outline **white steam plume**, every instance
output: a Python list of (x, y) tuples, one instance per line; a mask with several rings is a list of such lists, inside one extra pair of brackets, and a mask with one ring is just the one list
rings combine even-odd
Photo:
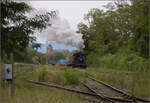
[(71, 30), (70, 26), (67, 20), (64, 19), (63, 21), (60, 17), (61, 16), (58, 16), (52, 20), (51, 23), (52, 23), (51, 27), (49, 27), (45, 30), (38, 34), (37, 37), (47, 42), (51, 42), (62, 43), (67, 45), (71, 45), (76, 47), (80, 49), (83, 48), (84, 48), (84, 42), (82, 38), (82, 34), (76, 33), (75, 31)]
[(51, 42), (62, 43), (66, 45), (71, 45), (80, 49), (84, 48), (84, 42), (82, 38), (83, 35), (78, 33), (77, 33), (71, 29), (69, 24), (67, 20), (63, 19), (63, 21), (57, 13), (57, 17), (55, 17), (55, 18), (51, 20), (51, 24), (53, 24), (45, 30), (39, 33), (36, 33), (36, 35), (37, 39), (42, 40), (47, 42)]

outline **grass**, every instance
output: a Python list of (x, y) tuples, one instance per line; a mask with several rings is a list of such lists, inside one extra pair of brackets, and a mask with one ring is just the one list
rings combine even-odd
[(150, 83), (149, 85), (150, 81), (149, 80), (150, 74), (145, 72), (132, 72), (122, 71), (116, 70), (116, 71), (113, 69), (109, 69), (95, 68), (90, 70), (90, 74), (94, 77), (107, 83), (111, 85), (126, 91), (131, 93), (132, 86), (133, 80), (135, 84), (135, 94), (137, 97), (148, 98), (150, 97), (150, 89), (149, 91)]
[(4, 103), (62, 103), (63, 102), (67, 103), (71, 103), (70, 101), (76, 102), (77, 103), (81, 103), (82, 101), (76, 94), (60, 90), (50, 88), (42, 87), (37, 87), (39, 86), (35, 87), (35, 85), (32, 89), (32, 87), (20, 88), (16, 88), (15, 90), (15, 94), (14, 98), (10, 98), (8, 95), (8, 88), (3, 89), (2, 95), (3, 93), (2, 99), (0, 101)]
[[(15, 82), (15, 94), (13, 98), (10, 98), (8, 94), (9, 94), (9, 90), (8, 85), (6, 81), (4, 82), (1, 81), (2, 86), (0, 89), (1, 93), (0, 97), (0, 101), (4, 103), (63, 103), (87, 103), (87, 101), (80, 98), (78, 94), (69, 92), (62, 90), (57, 90), (59, 89), (45, 87), (39, 86), (32, 84), (26, 83), (26, 82), (19, 79), (16, 79)], [(79, 77), (81, 77), (82, 76), (77, 76), (79, 72), (78, 70), (74, 70), (70, 68), (62, 68), (58, 66), (53, 67), (53, 66), (38, 66), (34, 67), (24, 67), (16, 69), (15, 70), (15, 74), (19, 74), (20, 72), (24, 72), (17, 78), (26, 78), (32, 80), (36, 80), (44, 82), (51, 82), (54, 84), (58, 84), (70, 87), (74, 87), (77, 85), (79, 85)], [(28, 72), (33, 72), (30, 74), (28, 74)], [(73, 71), (75, 72), (72, 72)]]
[[(33, 67), (26, 67), (16, 68), (15, 70), (15, 74), (17, 74), (21, 72), (23, 72), (19, 77), (25, 78), (33, 80), (37, 80), (45, 82), (50, 82), (54, 84), (59, 84), (64, 86), (76, 88), (80, 88), (81, 86), (80, 80), (86, 80), (87, 78), (86, 79), (87, 74), (89, 74), (96, 78), (101, 80), (111, 85), (124, 90), (126, 91), (130, 91), (131, 89), (131, 84), (134, 79), (135, 83), (135, 95), (139, 97), (145, 98), (149, 98), (150, 93), (149, 90), (149, 85), (150, 87), (149, 80), (149, 73), (143, 72), (133, 72), (123, 71), (105, 68), (89, 68), (85, 70), (83, 69), (79, 69), (67, 67), (53, 66), (37, 66)], [(2, 86), (0, 89), (0, 101), (4, 103), (63, 103), (87, 103), (87, 101), (82, 99), (78, 94), (52, 88), (44, 87), (31, 84), (30, 84), (16, 78), (15, 83), (15, 94), (13, 98), (8, 97), (9, 91), (8, 86), (6, 82), (5, 83), (1, 81)], [(27, 72), (31, 72), (30, 74)]]
[(140, 56), (136, 53), (132, 51), (131, 52), (128, 48), (124, 48), (122, 49), (121, 49), (117, 52), (114, 54), (107, 53), (103, 55), (100, 56), (100, 55), (93, 53), (91, 53), (91, 54), (87, 56), (87, 62), (90, 66), (94, 67), (107, 68), (111, 70), (114, 69), (116, 72), (116, 70), (120, 71), (129, 72), (129, 71), (134, 72), (149, 72), (149, 60), (148, 58), (144, 58)]

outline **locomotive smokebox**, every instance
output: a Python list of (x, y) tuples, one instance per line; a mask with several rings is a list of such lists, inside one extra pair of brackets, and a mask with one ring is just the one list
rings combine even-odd
[(86, 57), (84, 53), (80, 51), (75, 53), (74, 53), (68, 57), (67, 62), (68, 67), (69, 66), (82, 68), (86, 68), (87, 67), (86, 62)]

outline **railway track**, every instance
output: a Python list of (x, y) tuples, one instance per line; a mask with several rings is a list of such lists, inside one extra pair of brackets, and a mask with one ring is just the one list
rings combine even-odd
[[(29, 80), (24, 80), (27, 82), (32, 83), (38, 85), (36, 84), (43, 86), (51, 87), (59, 89), (66, 90), (68, 91), (77, 93), (89, 96), (91, 96), (100, 100), (101, 101), (105, 101), (107, 103), (116, 103), (115, 101), (119, 101), (120, 102), (116, 102), (118, 103), (122, 102), (126, 103), (129, 102), (133, 102), (129, 100), (125, 100), (117, 98), (116, 98), (105, 96), (100, 96), (100, 94), (98, 94), (87, 92), (80, 90), (73, 89), (64, 87), (59, 85), (55, 85), (50, 83), (46, 83), (42, 82)], [(113, 100), (113, 101), (111, 100), (112, 98)]]
[(120, 102), (118, 103), (122, 102), (126, 102), (125, 103), (129, 102), (133, 102), (133, 100), (125, 99), (121, 98), (123, 99), (114, 97), (107, 96), (102, 93), (99, 93), (99, 92), (88, 85), (84, 83), (82, 84), (92, 92), (96, 94), (101, 98), (105, 100), (107, 100), (107, 102), (114, 103), (118, 102), (116, 103)]
[[(38, 85), (50, 87), (64, 90), (72, 92), (81, 94), (86, 96), (91, 97), (97, 100), (96, 103), (98, 100), (98, 103), (136, 103), (134, 102), (139, 103), (150, 103), (150, 101), (145, 99), (139, 98), (135, 96), (131, 95), (128, 93), (126, 93), (126, 92), (112, 86), (100, 80), (98, 80), (89, 75), (87, 77), (87, 81), (85, 82), (80, 82), (84, 85), (82, 86), (88, 91), (84, 91), (86, 90), (80, 88), (79, 90), (79, 88), (77, 89), (67, 88), (63, 86), (50, 83), (48, 83), (37, 81), (29, 80), (24, 78), (24, 79), (22, 77), (22, 81), (23, 80), (27, 81), (26, 82)], [(29, 74), (33, 73), (30, 71), (29, 71), (25, 71), (20, 74)], [(19, 77), (20, 73), (19, 75), (18, 73), (15, 77), (17, 80), (17, 77)], [(21, 79), (21, 78), (20, 78), (18, 79)]]
[[(149, 103), (150, 101), (143, 99), (135, 97), (137, 99), (132, 98), (129, 94), (127, 94), (124, 92), (103, 82), (99, 82), (95, 79), (90, 77), (89, 79), (92, 79), (90, 80), (95, 81), (101, 84), (102, 85), (104, 85), (108, 90), (108, 88), (111, 89), (111, 92), (106, 92), (109, 93), (114, 92), (119, 93), (119, 94), (112, 96), (111, 94), (111, 96), (106, 94), (105, 92), (104, 94), (104, 90), (102, 93), (102, 89), (100, 92), (100, 89), (99, 89), (94, 86), (95, 84), (94, 85), (90, 85), (87, 83), (81, 82), (84, 86), (85, 87), (89, 90), (87, 91), (85, 91), (77, 89), (67, 88), (63, 86), (50, 83), (48, 83), (36, 81), (29, 80), (23, 79), (24, 80), (29, 83), (30, 83), (43, 86), (55, 88), (65, 90), (71, 92), (78, 93), (84, 95), (89, 96), (93, 98), (97, 99), (98, 103)], [(120, 97), (117, 95), (121, 94)]]
[[(115, 100), (114, 96), (115, 97), (117, 97), (117, 98), (121, 100), (119, 101), (125, 102), (129, 102), (144, 103), (150, 103), (150, 101), (145, 99), (139, 98), (135, 96), (129, 94), (124, 91), (123, 91), (112, 86), (100, 80), (97, 80), (93, 78), (90, 76), (87, 77), (91, 80), (93, 81), (90, 81), (94, 84), (92, 86), (92, 83), (90, 87), (88, 84), (83, 83), (84, 86), (86, 87), (91, 91), (95, 93), (98, 93), (105, 96), (105, 95), (110, 96), (110, 95), (114, 98), (110, 98), (108, 99)], [(92, 82), (94, 81), (98, 83), (97, 85), (94, 83)]]

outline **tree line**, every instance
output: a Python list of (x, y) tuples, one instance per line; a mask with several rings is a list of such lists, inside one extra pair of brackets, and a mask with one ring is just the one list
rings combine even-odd
[[(108, 64), (112, 67), (113, 63), (115, 67), (118, 65), (125, 67), (123, 68), (131, 67), (135, 64), (139, 64), (138, 67), (143, 68), (148, 68), (146, 67), (141, 67), (141, 65), (148, 66), (149, 48), (149, 32), (150, 28), (149, 23), (149, 14), (150, 16), (149, 10), (150, 0), (117, 0), (113, 3), (109, 3), (108, 5), (105, 5), (106, 11), (96, 8), (91, 9), (84, 17), (85, 23), (82, 22), (78, 24), (78, 29), (77, 33), (83, 34), (83, 37), (85, 48), (83, 48), (83, 52), (87, 55), (87, 61), (88, 65), (97, 65), (98, 66), (103, 64)], [(1, 55), (3, 62), (9, 58), (10, 53), (14, 53), (15, 61), (24, 62), (29, 62), (33, 59), (31, 57), (40, 55), (42, 56), (43, 54), (36, 51), (40, 46), (40, 44), (36, 43), (36, 38), (33, 34), (37, 31), (41, 31), (47, 27), (47, 26), (51, 26), (51, 19), (57, 15), (55, 11), (49, 11), (44, 13), (38, 14), (33, 13), (34, 9), (31, 6), (24, 2), (16, 2), (13, 0), (1, 0), (1, 25), (0, 23), (1, 31)], [(34, 14), (30, 17), (26, 15), (30, 13)]]
[[(128, 61), (133, 57), (133, 59), (137, 57), (145, 60), (148, 61), (149, 53), (149, 32), (150, 28), (149, 23), (149, 17), (150, 13), (149, 9), (150, 1), (148, 0), (116, 0), (115, 3), (110, 3), (104, 7), (108, 10), (104, 11), (100, 9), (96, 8), (91, 9), (84, 17), (85, 23), (82, 22), (78, 24), (78, 31), (76, 32), (83, 34), (84, 43), (85, 47), (83, 51), (87, 56), (87, 58), (89, 62), (89, 64), (91, 64), (96, 61), (97, 61), (97, 59), (109, 54), (110, 55), (112, 56), (117, 55), (119, 58), (118, 54), (120, 55), (124, 52), (126, 52), (126, 56), (128, 56)], [(133, 55), (129, 57), (129, 54), (133, 54)]]

